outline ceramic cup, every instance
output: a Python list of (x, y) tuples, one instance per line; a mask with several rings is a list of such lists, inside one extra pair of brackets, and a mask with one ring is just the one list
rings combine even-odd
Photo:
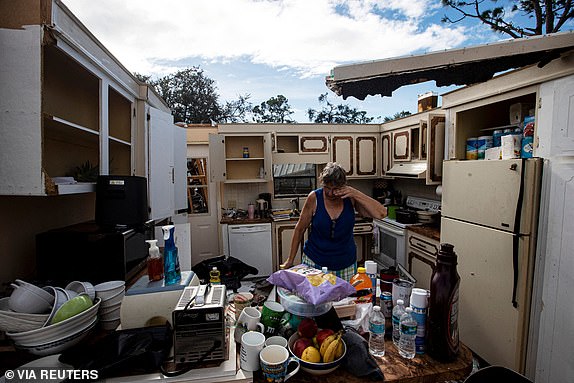
[(238, 320), (240, 315), (242, 311), (245, 307), (250, 307), (253, 301), (254, 297), (252, 293), (246, 292), (241, 292), (243, 293), (239, 293), (235, 294), (234, 299), (235, 315), (235, 319)]
[(275, 335), (279, 327), (281, 319), (285, 311), (284, 307), (279, 303), (271, 301), (268, 301), (264, 303), (261, 315), (261, 322), (264, 326), (264, 334), (268, 337)]
[(285, 338), (281, 336), (271, 336), (265, 340), (265, 346), (276, 345), (287, 348), (288, 344), (288, 340)]
[[(284, 382), (297, 373), (300, 367), (299, 361), (295, 358), (289, 356), (289, 352), (286, 348), (279, 345), (271, 345), (264, 348), (259, 355), (260, 365), (266, 382)], [(291, 363), (296, 365), (294, 370), (288, 373), (288, 367)]]
[(265, 337), (262, 333), (253, 331), (248, 331), (242, 335), (241, 341), (240, 358), (240, 365), (242, 370), (249, 371), (256, 371), (260, 368), (259, 357), (259, 352), (264, 348)]
[(261, 318), (261, 314), (257, 308), (253, 307), (246, 307), (242, 310), (236, 324), (246, 327), (250, 331), (257, 331), (264, 332), (264, 325), (260, 322)]

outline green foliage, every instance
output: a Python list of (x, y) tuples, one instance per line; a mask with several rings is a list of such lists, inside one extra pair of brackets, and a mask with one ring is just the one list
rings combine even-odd
[(391, 117), (388, 116), (384, 117), (383, 122), (388, 122), (397, 119), (405, 117), (411, 115), (411, 112), (407, 111), (402, 111), (396, 113)]
[[(506, 1), (492, 0), (488, 2), (481, 0), (466, 1), (456, 0), (442, 0), (443, 6), (452, 8), (457, 11), (459, 17), (455, 20), (445, 15), (442, 19), (443, 22), (456, 23), (466, 18), (474, 18), (487, 25), (494, 31), (507, 34), (514, 38), (546, 34), (558, 32), (567, 21), (574, 18), (574, 0), (530, 0)], [(519, 11), (533, 21), (532, 25), (526, 26), (520, 25), (514, 22), (510, 15), (505, 14), (508, 10), (512, 13)], [(494, 6), (489, 9), (488, 4), (492, 4)], [(512, 4), (509, 8), (508, 3)]]
[(308, 109), (307, 112), (309, 121), (316, 123), (369, 123), (375, 118), (367, 116), (367, 112), (358, 110), (347, 105), (342, 104), (336, 105), (333, 104), (327, 99), (328, 93), (323, 93), (318, 98), (319, 102), (325, 104), (321, 110)]
[(92, 165), (88, 159), (87, 161), (76, 168), (73, 175), (74, 179), (78, 182), (96, 182), (99, 174), (99, 165)]
[(205, 76), (202, 70), (198, 67), (191, 67), (166, 76), (151, 82), (159, 94), (166, 102), (171, 109), (174, 116), (174, 121), (178, 122), (193, 123), (210, 123), (212, 120), (216, 122), (222, 114), (222, 109), (218, 102), (219, 95), (216, 90), (215, 81)]
[(253, 107), (252, 112), (254, 121), (260, 123), (294, 123), (297, 122), (288, 117), (294, 113), (291, 108), (286, 97), (282, 95), (275, 96), (257, 106)]
[(226, 101), (225, 105), (221, 108), (222, 112), (221, 116), (217, 120), (218, 122), (235, 123), (242, 123), (249, 122), (249, 117), (253, 109), (252, 105), (253, 104), (249, 101), (250, 97), (250, 94), (240, 95), (239, 96), (238, 100), (232, 101)]

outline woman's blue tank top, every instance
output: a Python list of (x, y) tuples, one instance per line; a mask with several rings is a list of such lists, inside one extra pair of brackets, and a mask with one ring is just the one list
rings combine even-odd
[(335, 221), (331, 219), (325, 207), (324, 201), (323, 188), (315, 190), (317, 207), (311, 222), (311, 226), (309, 236), (304, 246), (304, 253), (316, 263), (331, 270), (339, 270), (348, 267), (356, 262), (356, 246), (354, 241), (353, 232), (355, 221), (355, 215), (352, 201), (348, 198), (344, 198), (344, 207), (339, 217)]

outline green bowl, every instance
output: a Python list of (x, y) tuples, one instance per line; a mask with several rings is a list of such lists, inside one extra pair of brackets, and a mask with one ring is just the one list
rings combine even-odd
[(87, 294), (81, 294), (66, 302), (59, 308), (52, 319), (51, 324), (54, 324), (63, 321), (80, 313), (88, 309), (94, 304)]

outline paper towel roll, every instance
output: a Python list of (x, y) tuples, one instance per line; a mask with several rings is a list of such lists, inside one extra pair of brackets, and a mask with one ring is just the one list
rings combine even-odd
[(436, 195), (440, 197), (442, 196), (442, 185), (438, 185), (435, 191)]

